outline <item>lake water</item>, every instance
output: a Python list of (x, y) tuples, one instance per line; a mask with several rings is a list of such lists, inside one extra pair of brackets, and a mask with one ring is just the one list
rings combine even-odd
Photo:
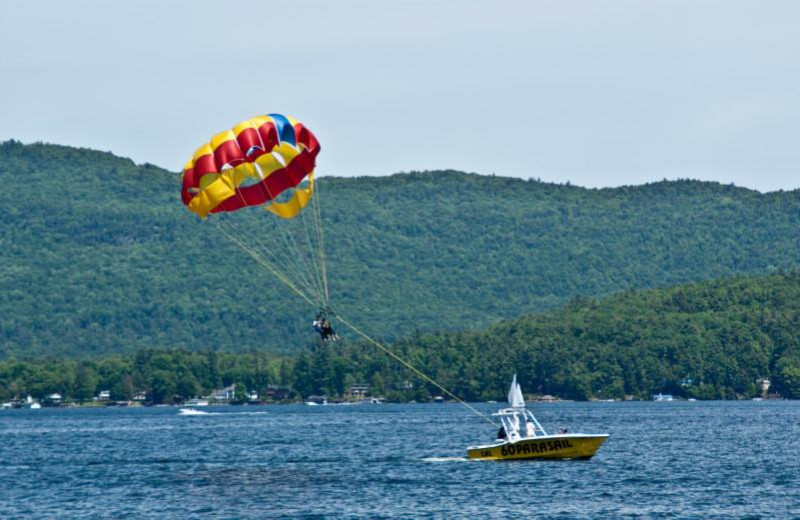
[[(547, 430), (568, 426), (571, 432), (610, 433), (611, 437), (591, 461), (494, 462), (465, 460), (465, 447), (491, 440), (495, 432), (461, 405), (264, 406), (208, 408), (209, 416), (178, 416), (178, 408), (0, 410), (0, 518), (399, 518), (620, 518), (629, 517), (708, 518), (800, 518), (800, 402), (756, 402), (568, 403), (533, 405), (533, 411)], [(489, 413), (496, 405), (479, 404), (477, 408)]]

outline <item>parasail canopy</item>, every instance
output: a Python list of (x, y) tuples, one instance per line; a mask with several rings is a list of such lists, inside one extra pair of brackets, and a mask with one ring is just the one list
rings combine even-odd
[[(270, 114), (249, 119), (213, 136), (209, 142), (200, 146), (184, 167), (182, 177), (182, 202), (193, 212), (204, 219), (211, 213), (236, 211), (245, 207), (266, 205), (266, 209), (283, 218), (293, 218), (307, 205), (313, 194), (313, 175), (316, 157), (320, 150), (318, 140), (303, 124), (291, 117), (278, 114)], [(274, 199), (293, 187), (295, 192), (280, 203)], [(307, 178), (308, 186), (297, 188)]]
[[(269, 114), (248, 119), (211, 137), (210, 141), (200, 146), (183, 168), (181, 194), (182, 203), (204, 221), (210, 214), (216, 214), (209, 229), (217, 230), (257, 261), (283, 283), (307, 301), (321, 309), (330, 308), (318, 187), (315, 188), (314, 170), (320, 145), (311, 131), (293, 117), (277, 114)], [(265, 209), (281, 218), (276, 219), (264, 211), (244, 211), (244, 208)], [(311, 212), (302, 211), (308, 205)]]

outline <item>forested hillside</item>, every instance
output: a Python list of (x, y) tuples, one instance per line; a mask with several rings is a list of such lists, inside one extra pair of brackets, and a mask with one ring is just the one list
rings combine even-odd
[[(680, 396), (707, 399), (754, 397), (761, 394), (760, 380), (770, 378), (773, 390), (787, 397), (800, 398), (800, 271), (763, 277), (739, 277), (668, 288), (626, 292), (602, 299), (578, 298), (557, 311), (506, 321), (480, 332), (423, 335), (396, 343), (392, 349), (468, 400), (503, 399), (510, 376), (515, 372), (524, 389), (531, 393), (552, 394), (576, 399), (637, 397), (648, 398), (652, 392), (669, 392)], [(303, 394), (340, 392), (347, 381), (368, 381), (391, 396), (423, 398), (438, 390), (417, 384), (415, 390), (405, 390), (405, 381), (414, 377), (392, 360), (370, 345), (338, 346), (325, 345), (302, 354), (295, 364), (294, 387)]]
[[(648, 398), (652, 392), (668, 392), (684, 397), (737, 399), (761, 395), (760, 379), (770, 378), (772, 389), (789, 398), (800, 398), (800, 271), (763, 277), (741, 277), (669, 288), (626, 292), (598, 300), (580, 297), (559, 310), (500, 323), (483, 332), (425, 334), (396, 342), (390, 348), (467, 400), (504, 399), (509, 378), (516, 372), (525, 392), (557, 395), (576, 399), (637, 397)], [(441, 391), (421, 381), (372, 345), (345, 340), (335, 343), (320, 343), (294, 357), (281, 357), (261, 352), (242, 353), (145, 349), (133, 354), (100, 358), (15, 360), (0, 361), (0, 400), (29, 395), (42, 399), (55, 391), (70, 399), (89, 400), (101, 390), (110, 390), (113, 399), (125, 400), (142, 391), (154, 402), (169, 402), (209, 393), (212, 389), (236, 383), (242, 396), (247, 389), (265, 396), (270, 385), (286, 386), (293, 398), (315, 395), (343, 396), (354, 383), (369, 383), (372, 394), (398, 401), (426, 401)]]
[[(627, 289), (669, 285), (741, 273), (764, 273), (800, 265), (800, 191), (764, 193), (713, 183), (683, 181), (599, 190), (442, 170), (377, 178), (324, 178), (319, 182), (333, 303), (338, 311), (376, 336), (391, 340), (420, 331), (478, 329), (501, 320), (553, 308), (577, 296), (597, 296)], [(42, 144), (24, 145), (13, 141), (0, 144), (0, 264), (0, 355), (95, 355), (158, 348), (292, 351), (314, 340), (309, 325), (315, 310), (296, 298), (246, 256), (185, 209), (179, 201), (178, 174), (97, 151)], [(319, 171), (324, 174), (324, 150)]]

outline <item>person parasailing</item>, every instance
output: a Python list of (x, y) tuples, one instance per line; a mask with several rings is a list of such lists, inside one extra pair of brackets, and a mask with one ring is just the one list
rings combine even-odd
[(335, 341), (339, 340), (339, 337), (332, 327), (325, 311), (320, 311), (315, 318), (313, 325), (314, 329), (320, 336), (323, 341)]
[(322, 319), (321, 314), (318, 314), (315, 318), (313, 322), (313, 327), (315, 331), (315, 332), (319, 333), (324, 342), (325, 340), (325, 335), (324, 330), (322, 324)]
[(326, 318), (322, 319), (323, 341), (338, 341), (339, 337), (334, 330), (331, 325), (330, 321)]

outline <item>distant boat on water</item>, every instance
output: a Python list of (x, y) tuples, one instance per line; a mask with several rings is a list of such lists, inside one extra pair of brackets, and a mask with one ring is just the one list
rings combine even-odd
[(658, 402), (661, 401), (673, 401), (673, 396), (670, 394), (666, 394), (658, 393), (660, 394), (656, 394), (652, 395), (652, 401)]
[(42, 408), (41, 404), (35, 401), (29, 396), (24, 400), (20, 399), (16, 399), (6, 402), (2, 404), (2, 409), (38, 409)]

